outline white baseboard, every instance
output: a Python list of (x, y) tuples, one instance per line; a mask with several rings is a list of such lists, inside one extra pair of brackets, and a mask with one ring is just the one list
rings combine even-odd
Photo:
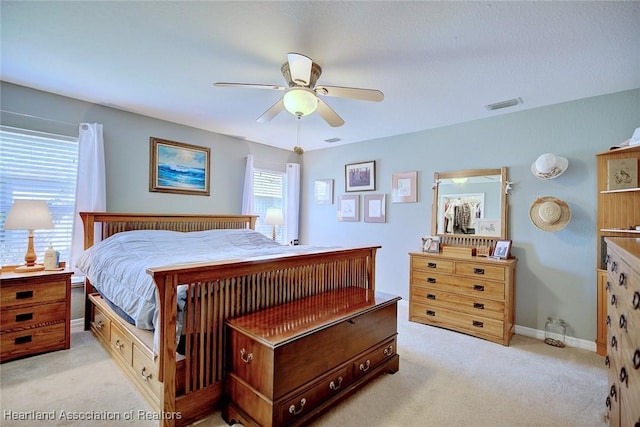
[[(579, 348), (595, 352), (597, 351), (596, 344), (597, 343), (593, 342), (568, 336), (565, 339), (565, 344), (570, 347)], [(543, 340), (545, 339), (545, 335), (544, 331), (517, 325), (515, 325), (515, 333), (521, 335)]]
[(79, 318), (75, 319), (72, 319), (70, 323), (70, 327), (73, 328), (77, 328), (84, 329), (84, 318)]

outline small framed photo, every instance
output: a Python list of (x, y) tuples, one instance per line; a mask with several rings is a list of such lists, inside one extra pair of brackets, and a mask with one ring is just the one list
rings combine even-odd
[(210, 196), (210, 148), (150, 137), (150, 158), (149, 191), (180, 194)]
[(345, 222), (359, 222), (359, 195), (340, 195), (338, 201), (338, 209), (337, 211), (338, 221)]
[(334, 179), (321, 179), (314, 181), (314, 204), (333, 204), (333, 197)]
[(345, 192), (363, 191), (375, 191), (376, 188), (375, 183), (375, 161), (367, 161), (369, 162), (354, 163), (345, 165)]
[(413, 172), (392, 173), (392, 203), (404, 203), (417, 202), (417, 171), (411, 171)]
[(422, 238), (422, 250), (423, 252), (434, 253), (438, 253), (440, 250), (440, 238), (436, 236), (428, 236)]
[(376, 194), (372, 195), (368, 194), (364, 196), (364, 221), (374, 223), (382, 223), (386, 222), (386, 194)]
[(499, 259), (508, 259), (510, 255), (510, 251), (512, 240), (497, 240), (493, 253), (492, 258)]

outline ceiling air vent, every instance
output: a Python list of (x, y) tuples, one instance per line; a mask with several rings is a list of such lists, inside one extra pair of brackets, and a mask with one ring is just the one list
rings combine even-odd
[(335, 137), (334, 138), (326, 139), (325, 142), (329, 143), (333, 143), (341, 141), (341, 138)]
[(487, 105), (484, 107), (488, 110), (491, 111), (500, 109), (514, 106), (519, 104), (523, 102), (521, 98), (515, 98), (513, 99), (507, 100)]

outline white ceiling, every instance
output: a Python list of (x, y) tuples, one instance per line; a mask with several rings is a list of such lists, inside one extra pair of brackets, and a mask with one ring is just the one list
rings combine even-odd
[[(285, 85), (280, 69), (289, 51), (308, 55), (324, 69), (317, 84), (380, 89), (386, 96), (381, 103), (327, 97), (323, 98), (347, 123), (333, 129), (316, 114), (302, 119), (301, 145), (306, 151), (333, 146), (323, 140), (340, 137), (339, 145), (423, 130), (511, 112), (640, 87), (640, 2), (514, 2), (278, 1), (131, 1), (1, 1), (1, 80), (274, 146), (291, 149), (297, 144), (296, 118), (285, 111), (266, 124), (255, 120), (283, 94), (279, 91), (219, 88), (211, 84), (218, 81)], [(490, 113), (484, 105), (519, 97), (523, 104)]]

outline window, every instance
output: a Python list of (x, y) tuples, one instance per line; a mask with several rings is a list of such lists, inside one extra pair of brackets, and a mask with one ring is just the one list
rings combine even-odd
[(34, 244), (39, 264), (43, 261), (44, 252), (50, 243), (60, 254), (60, 261), (69, 261), (74, 217), (78, 150), (78, 138), (50, 134), (0, 126), (0, 245), (3, 249), (0, 260), (2, 265), (14, 265), (23, 263), (27, 247), (28, 231), (18, 230), (4, 230), (4, 221), (15, 199), (32, 199), (47, 200), (54, 225), (54, 230), (34, 230)]
[[(256, 214), (260, 216), (257, 221), (256, 228), (257, 231), (271, 238), (273, 230), (273, 226), (264, 224), (264, 220), (268, 208), (277, 208), (286, 214), (286, 207), (287, 181), (285, 173), (260, 169), (254, 169), (254, 210)], [(286, 224), (276, 226), (276, 241), (284, 244)]]

